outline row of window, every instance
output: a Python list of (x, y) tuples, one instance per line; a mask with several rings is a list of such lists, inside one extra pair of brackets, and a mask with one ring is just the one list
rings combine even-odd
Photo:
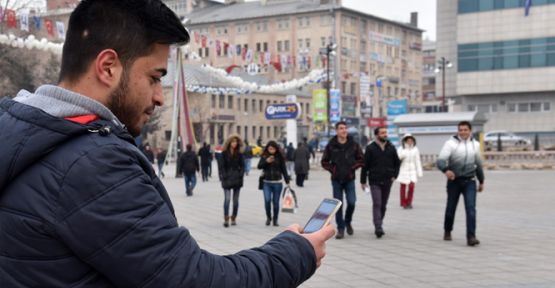
[(458, 72), (482, 71), (511, 69), (555, 66), (555, 37), (542, 38), (503, 41), (465, 44), (458, 45)]
[[(527, 0), (458, 0), (458, 13), (460, 14), (477, 12), (488, 11), (513, 8), (524, 7)], [(550, 4), (555, 4), (555, 0), (533, 0), (532, 3), (533, 6), (543, 5)]]
[[(272, 139), (272, 138), (276, 139), (280, 137), (280, 127), (276, 126), (251, 126), (250, 129), (252, 132), (250, 139), (256, 139), (259, 137), (263, 139)], [(244, 126), (236, 125), (236, 133), (244, 139), (249, 139), (249, 126)], [(266, 134), (263, 133), (266, 132)], [(272, 134), (273, 131), (273, 136)]]
[[(507, 103), (506, 108), (506, 112), (515, 113), (542, 112), (547, 112), (551, 111), (551, 102), (520, 102), (518, 103)], [(498, 104), (479, 104), (477, 105), (468, 105), (468, 111), (475, 111), (483, 113), (494, 113), (498, 112)]]
[[(255, 112), (263, 113), (266, 107), (272, 104), (278, 104), (278, 100), (269, 100), (243, 99), (243, 97), (237, 97), (235, 104), (233, 100), (234, 96), (219, 94), (221, 95), (211, 94), (211, 108), (215, 108), (226, 109), (226, 107), (231, 110), (236, 109), (237, 111), (250, 112)], [(303, 113), (307, 114), (307, 111), (310, 111), (310, 103), (300, 103)], [(280, 101), (279, 103), (284, 105), (284, 101)], [(226, 95), (228, 100), (226, 101)]]

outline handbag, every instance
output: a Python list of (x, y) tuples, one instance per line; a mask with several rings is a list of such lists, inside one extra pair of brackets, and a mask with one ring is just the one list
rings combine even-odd
[(283, 191), (282, 202), (282, 206), (281, 211), (285, 213), (297, 213), (298, 203), (295, 191), (289, 187), (287, 187), (289, 186), (285, 187)]
[(265, 175), (263, 171), (259, 177), (258, 184), (258, 188), (259, 190), (263, 190), (264, 182)]

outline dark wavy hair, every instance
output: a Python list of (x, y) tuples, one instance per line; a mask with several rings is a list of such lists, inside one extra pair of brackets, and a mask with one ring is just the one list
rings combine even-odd
[(136, 59), (151, 53), (155, 44), (184, 44), (190, 41), (189, 34), (175, 13), (159, 0), (82, 0), (71, 14), (65, 41), (63, 49), (59, 81), (75, 82), (85, 73), (90, 64), (102, 50), (109, 49), (115, 50), (126, 71)]
[(281, 148), (276, 141), (272, 140), (268, 142), (263, 151), (262, 156), (268, 157), (267, 156), (271, 155), (268, 150), (269, 147), (274, 147), (276, 150), (275, 157), (279, 158), (280, 160), (284, 160), (285, 158), (282, 152), (282, 150)]

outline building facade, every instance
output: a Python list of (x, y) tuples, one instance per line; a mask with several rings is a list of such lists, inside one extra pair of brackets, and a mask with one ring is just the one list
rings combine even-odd
[[(312, 69), (326, 69), (329, 62), (332, 86), (342, 91), (342, 118), (361, 118), (385, 116), (385, 105), (389, 99), (408, 98), (414, 106), (422, 106), (422, 31), (416, 27), (416, 14), (412, 24), (395, 22), (350, 9), (341, 5), (341, 1), (311, 0), (294, 1), (282, 0), (268, 0), (248, 2), (238, 1), (227, 1), (220, 3), (213, 1), (174, 1), (166, 1), (186, 22), (193, 35), (190, 50), (200, 62), (224, 69), (235, 65), (244, 70), (255, 62), (258, 73), (274, 82), (280, 82), (305, 77)], [(331, 43), (337, 44), (334, 54), (328, 63), (326, 48)], [(382, 88), (378, 90), (375, 84), (377, 79), (382, 79)], [(322, 88), (319, 84), (311, 88)], [(358, 123), (367, 123), (364, 119)]]
[[(443, 56), (454, 64), (453, 69), (446, 70), (446, 96), (454, 100), (455, 110), (484, 112), (488, 119), (485, 128), (486, 132), (493, 130), (509, 130), (519, 133), (555, 134), (555, 48), (555, 0), (543, 0), (531, 1), (532, 6), (526, 6), (530, 1), (508, 0), (446, 0), (437, 2), (437, 60)], [(436, 95), (439, 95), (441, 87), (436, 84)]]
[(437, 68), (436, 59), (436, 42), (424, 40), (422, 52), (423, 56), (422, 77), (422, 98), (423, 112), (428, 113), (434, 113), (441, 112), (442, 100), (441, 94), (436, 94), (436, 82), (438, 79), (439, 72), (442, 72)]

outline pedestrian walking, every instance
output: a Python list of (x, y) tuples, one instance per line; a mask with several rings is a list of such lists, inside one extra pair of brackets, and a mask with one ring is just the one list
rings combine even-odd
[(200, 171), (199, 162), (197, 155), (193, 150), (191, 144), (186, 144), (186, 152), (181, 155), (179, 162), (180, 168), (181, 166), (181, 171), (184, 177), (186, 192), (186, 196), (193, 196), (193, 191), (196, 185), (197, 180), (196, 177), (196, 173)]
[[(444, 223), (444, 241), (451, 241), (453, 227), (457, 205), (461, 194), (464, 200), (466, 215), (466, 229), (467, 245), (472, 246), (479, 245), (480, 241), (476, 237), (476, 191), (482, 192), (484, 188), (484, 174), (480, 154), (480, 144), (472, 136), (472, 126), (470, 122), (463, 121), (458, 124), (458, 134), (447, 140), (439, 154), (437, 162), (438, 169), (442, 171), (447, 178), (447, 200)], [(476, 186), (476, 177), (479, 183), (478, 188)]]
[(397, 153), (401, 162), (399, 175), (397, 180), (400, 184), (400, 205), (405, 209), (413, 209), (412, 205), (415, 187), (418, 177), (423, 177), (422, 167), (419, 149), (416, 146), (416, 140), (412, 135), (408, 134), (402, 138), (402, 144), (398, 149)]
[(202, 181), (204, 182), (208, 181), (208, 175), (210, 163), (211, 162), (210, 157), (211, 159), (210, 146), (205, 142), (204, 141), (203, 146), (199, 150), (198, 154), (200, 158), (201, 169)]
[(245, 140), (244, 158), (245, 164), (245, 175), (247, 175), (248, 176), (251, 170), (253, 154), (252, 148), (249, 144), (248, 141)]
[(286, 166), (288, 174), (291, 178), (294, 173), (295, 163), (295, 156), (294, 158), (295, 149), (293, 145), (293, 143), (289, 143), (289, 145), (285, 148), (286, 160)]
[(158, 173), (158, 175), (160, 178), (164, 178), (165, 176), (165, 174), (163, 172), (163, 166), (165, 165), (165, 161), (167, 154), (167, 150), (163, 149), (161, 149), (159, 153), (157, 155)]
[(209, 152), (209, 156), (208, 173), (208, 177), (211, 178), (212, 176), (212, 163), (215, 157), (215, 152), (211, 149), (211, 145), (209, 144), (207, 145), (207, 149)]
[[(224, 144), (218, 169), (221, 183), (224, 190), (224, 221), (223, 226), (227, 228), (230, 225), (229, 221), (231, 218), (231, 225), (236, 225), (236, 218), (238, 214), (240, 189), (243, 187), (244, 167), (244, 160), (242, 152), (243, 144), (239, 136), (233, 135), (226, 140)], [(233, 210), (230, 218), (229, 214), (229, 210), (231, 194), (233, 192)]]
[(385, 215), (388, 201), (392, 184), (399, 175), (400, 161), (396, 149), (388, 139), (387, 131), (387, 127), (379, 127), (374, 130), (375, 139), (366, 147), (364, 157), (364, 168), (362, 169), (360, 182), (364, 190), (368, 189), (369, 183), (373, 205), (373, 222), (375, 229), (375, 234), (377, 238), (381, 238), (385, 233), (383, 227), (383, 222)]
[(348, 235), (353, 235), (354, 230), (351, 224), (356, 202), (355, 184), (354, 181), (356, 177), (355, 173), (356, 169), (361, 168), (364, 164), (362, 152), (360, 146), (356, 143), (352, 137), (348, 135), (346, 122), (342, 121), (335, 124), (336, 134), (325, 147), (321, 162), (322, 167), (331, 173), (331, 179), (333, 190), (333, 197), (345, 203), (343, 198), (345, 194), (347, 206), (343, 216), (343, 205), (340, 207), (335, 216), (338, 231), (336, 235), (336, 239), (343, 239), (346, 228)]
[(306, 144), (299, 142), (297, 148), (294, 153), (295, 179), (297, 187), (304, 187), (304, 182), (309, 170), (310, 153)]
[[(202, 249), (189, 230), (178, 222), (171, 199), (152, 166), (134, 142), (157, 107), (165, 104), (161, 77), (167, 73), (171, 44), (186, 45), (190, 38), (181, 20), (160, 0), (84, 0), (79, 2), (69, 17), (61, 59), (60, 75), (57, 85), (41, 85), (33, 93), (22, 89), (14, 98), (6, 97), (0, 100), (0, 205), (1, 287), (287, 287), (297, 287), (313, 275), (325, 254), (325, 242), (334, 235), (334, 227), (327, 226), (312, 234), (301, 234), (302, 226), (292, 225), (259, 247), (224, 256), (216, 255)], [(187, 215), (186, 207), (179, 207)]]
[(282, 183), (284, 180), (289, 188), (290, 179), (285, 164), (285, 158), (280, 149), (278, 143), (272, 140), (268, 142), (263, 152), (258, 164), (258, 169), (263, 169), (263, 186), (265, 209), (267, 218), (265, 223), (268, 227), (273, 221), (273, 226), (279, 226), (278, 220), (280, 205), (280, 198), (283, 187)]

